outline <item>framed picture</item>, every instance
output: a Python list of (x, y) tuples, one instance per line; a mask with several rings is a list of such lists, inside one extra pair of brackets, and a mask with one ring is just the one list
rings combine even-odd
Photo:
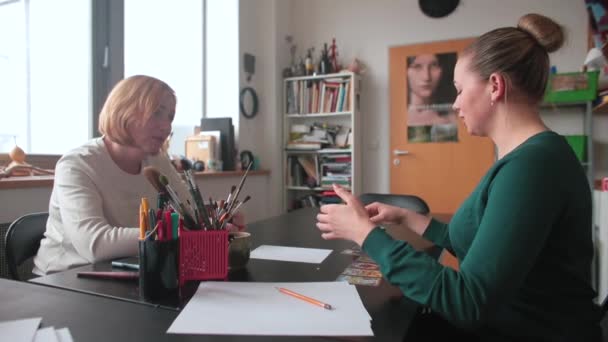
[(407, 133), (409, 142), (435, 142), (458, 141), (457, 115), (452, 109), (452, 105), (456, 97), (456, 91), (453, 84), (453, 75), (457, 57), (457, 52), (446, 52), (438, 53), (429, 51), (425, 52), (415, 53), (406, 57), (406, 92), (405, 97), (407, 101)]

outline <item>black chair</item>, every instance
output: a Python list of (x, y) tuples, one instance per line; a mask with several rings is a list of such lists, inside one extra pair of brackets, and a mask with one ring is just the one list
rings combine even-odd
[(40, 242), (44, 236), (48, 214), (47, 212), (41, 212), (39, 213), (33, 213), (24, 215), (12, 222), (7, 231), (5, 238), (6, 257), (9, 273), (12, 279), (19, 280), (27, 280), (32, 277), (31, 268), (27, 270), (20, 270), (19, 267), (27, 261), (35, 256), (40, 246)]
[(359, 196), (360, 199), (363, 203), (365, 205), (375, 202), (385, 203), (391, 205), (398, 207), (410, 209), (424, 215), (428, 214), (430, 211), (428, 204), (421, 198), (415, 195), (397, 194), (366, 193)]

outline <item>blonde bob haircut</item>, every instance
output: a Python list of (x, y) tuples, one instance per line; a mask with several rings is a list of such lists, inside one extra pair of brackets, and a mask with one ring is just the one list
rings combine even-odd
[(129, 133), (128, 127), (137, 122), (144, 122), (159, 108), (161, 101), (167, 97), (171, 99), (172, 105), (171, 111), (175, 109), (176, 99), (173, 89), (164, 82), (153, 77), (142, 75), (135, 75), (122, 80), (114, 86), (107, 98), (100, 113), (99, 120), (99, 131), (113, 142), (123, 145), (129, 146), (133, 146), (134, 143)]

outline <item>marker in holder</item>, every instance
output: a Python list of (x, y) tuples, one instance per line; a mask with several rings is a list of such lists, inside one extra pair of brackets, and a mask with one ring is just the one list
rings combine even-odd
[(178, 240), (139, 240), (139, 288), (140, 296), (145, 300), (154, 300), (172, 298), (178, 298), (179, 294), (179, 245)]

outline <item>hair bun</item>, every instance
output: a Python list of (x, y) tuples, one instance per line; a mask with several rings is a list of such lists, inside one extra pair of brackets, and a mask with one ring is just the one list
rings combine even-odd
[(559, 49), (564, 44), (564, 32), (561, 26), (551, 19), (539, 14), (531, 13), (523, 16), (519, 19), (517, 27), (526, 32), (536, 39), (539, 44), (544, 47), (547, 52), (553, 52)]

